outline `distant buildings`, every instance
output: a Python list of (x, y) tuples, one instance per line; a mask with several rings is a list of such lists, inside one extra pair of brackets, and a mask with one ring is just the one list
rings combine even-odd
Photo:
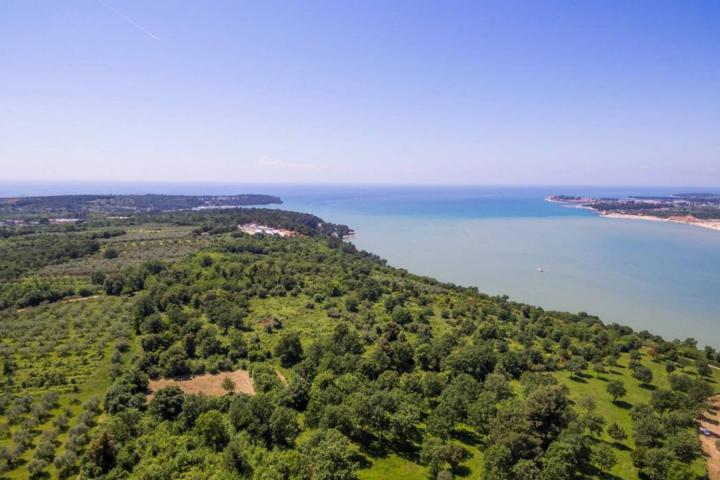
[(268, 235), (275, 235), (283, 237), (289, 237), (298, 235), (298, 233), (287, 229), (277, 228), (267, 226), (254, 223), (244, 224), (238, 225), (238, 231), (251, 235), (261, 234)]

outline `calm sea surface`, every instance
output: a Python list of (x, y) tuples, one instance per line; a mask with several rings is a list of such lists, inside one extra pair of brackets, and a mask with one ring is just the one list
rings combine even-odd
[(0, 196), (69, 193), (174, 193), (197, 194), (263, 193), (280, 195), (286, 203), (281, 208), (309, 212), (333, 222), (346, 224), (356, 230), (355, 245), (386, 258), (392, 265), (459, 284), (476, 286), (485, 293), (510, 295), (513, 299), (553, 309), (588, 312), (599, 315), (605, 322), (617, 322), (672, 338), (694, 337), (701, 345), (720, 346), (720, 232), (690, 226), (637, 220), (606, 219), (586, 210), (569, 208), (543, 201), (546, 194), (557, 193), (614, 196), (633, 194), (670, 194), (693, 189), (664, 188), (524, 187), (400, 187), (237, 185), (0, 184)]

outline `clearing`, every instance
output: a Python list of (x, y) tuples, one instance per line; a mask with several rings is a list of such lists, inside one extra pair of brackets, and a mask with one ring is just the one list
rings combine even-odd
[(177, 380), (173, 379), (166, 379), (152, 380), (148, 383), (150, 392), (147, 399), (151, 399), (154, 393), (159, 389), (170, 386), (178, 386), (185, 394), (203, 394), (211, 396), (220, 396), (229, 393), (223, 388), (222, 384), (225, 378), (229, 378), (234, 382), (235, 386), (234, 392), (254, 395), (255, 393), (253, 382), (246, 370), (241, 369), (231, 372), (223, 372), (216, 374), (210, 374), (196, 375), (186, 379)]

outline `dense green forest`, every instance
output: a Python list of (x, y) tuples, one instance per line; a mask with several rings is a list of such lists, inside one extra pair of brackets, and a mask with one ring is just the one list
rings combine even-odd
[[(652, 479), (671, 480), (706, 478), (706, 469), (697, 434), (697, 421), (709, 398), (719, 391), (718, 354), (713, 348), (698, 349), (695, 340), (670, 341), (617, 324), (605, 325), (595, 316), (551, 311), (407, 273), (342, 239), (352, 231), (310, 215), (267, 209), (240, 209), (219, 211), (134, 213), (120, 220), (98, 215), (64, 232), (48, 224), (22, 234), (16, 226), (0, 242), (0, 361), (3, 369), (0, 410), (0, 478), (203, 479), (316, 480), (460, 478), (492, 480)], [(250, 236), (237, 232), (237, 225), (252, 221), (299, 232), (295, 237)]]

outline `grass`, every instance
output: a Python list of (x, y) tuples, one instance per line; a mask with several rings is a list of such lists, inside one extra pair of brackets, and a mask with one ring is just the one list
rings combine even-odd
[[(604, 417), (606, 421), (606, 426), (614, 422), (619, 424), (628, 434), (629, 438), (618, 445), (605, 432), (599, 439), (613, 445), (619, 463), (612, 469), (611, 473), (624, 480), (634, 480), (638, 479), (637, 471), (633, 465), (630, 454), (634, 444), (632, 440), (632, 422), (630, 416), (630, 409), (635, 405), (649, 402), (653, 391), (652, 387), (665, 389), (669, 389), (668, 376), (663, 364), (653, 361), (646, 353), (640, 362), (653, 371), (653, 382), (651, 387), (644, 386), (637, 380), (632, 377), (632, 373), (627, 367), (629, 360), (627, 355), (622, 356), (617, 367), (612, 368), (609, 372), (599, 375), (587, 373), (580, 379), (571, 379), (568, 372), (558, 372), (556, 376), (560, 382), (566, 385), (570, 390), (569, 398), (575, 402), (584, 396), (590, 396), (595, 400), (597, 405), (596, 412)], [(627, 392), (626, 396), (613, 403), (612, 398), (606, 391), (606, 384), (612, 380), (618, 380), (624, 383)], [(699, 476), (705, 475), (705, 467), (702, 459), (697, 459), (693, 465), (694, 472)], [(713, 384), (717, 390), (720, 373), (715, 370), (713, 374), (715, 383)], [(684, 373), (692, 374), (689, 369)]]

